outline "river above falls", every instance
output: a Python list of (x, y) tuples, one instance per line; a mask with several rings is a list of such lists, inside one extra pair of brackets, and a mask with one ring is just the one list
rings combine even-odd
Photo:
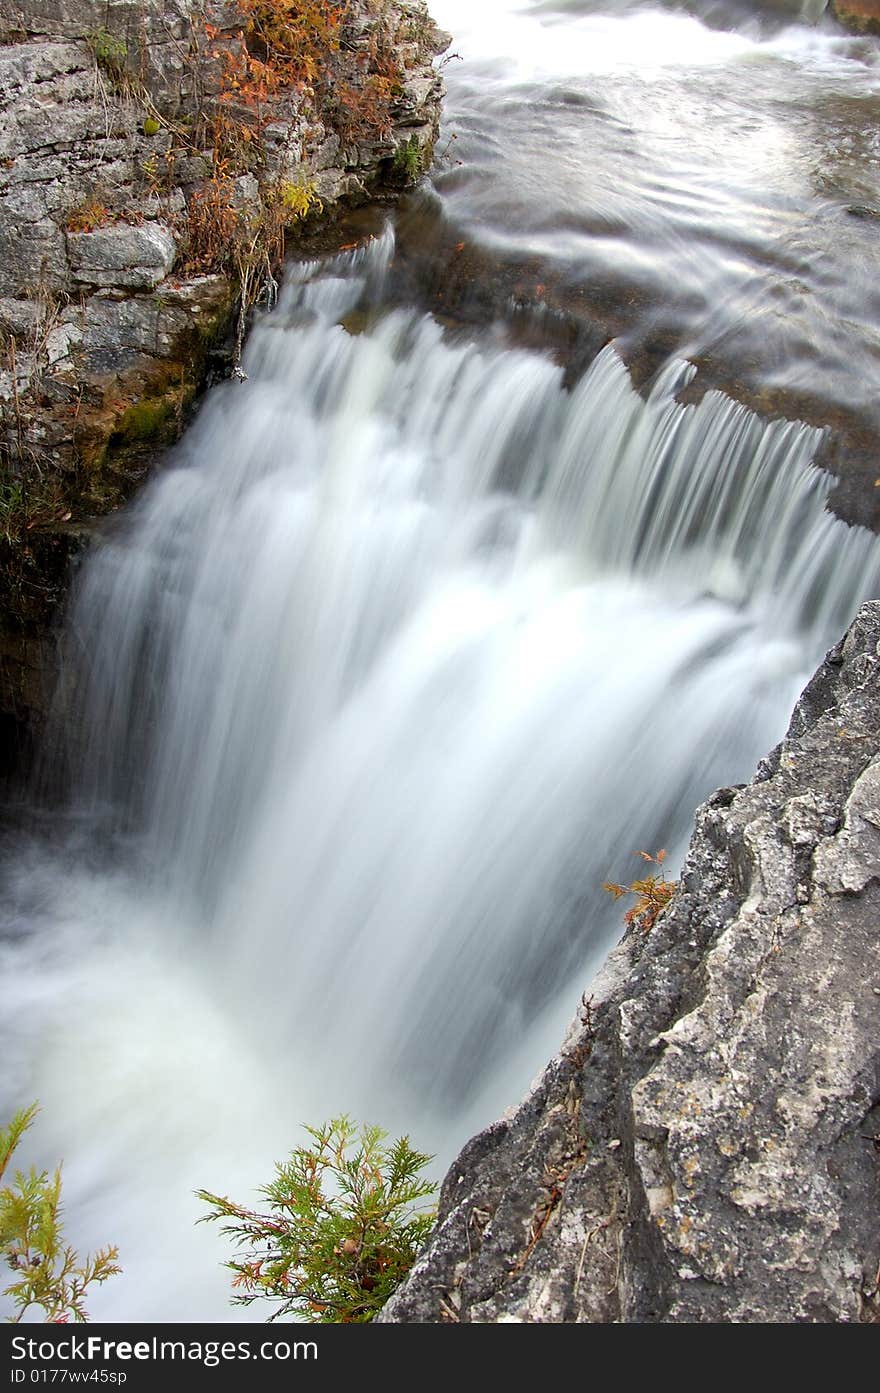
[(880, 287), (876, 273), (880, 220), (880, 48), (875, 38), (846, 35), (827, 17), (817, 25), (798, 22), (783, 8), (703, 4), (704, 19), (680, 5), (602, 4), (597, 0), (510, 5), (494, 0), (478, 5), (439, 0), (437, 20), (456, 36), (445, 72), (448, 92), (439, 166), (434, 182), (444, 217), (462, 239), (522, 267), (521, 294), (596, 316), (640, 375), (673, 354), (699, 364), (710, 382), (765, 412), (798, 416), (836, 429), (831, 458), (855, 477), (836, 499), (845, 516), (878, 527), (880, 510), (874, 484), (880, 424)]

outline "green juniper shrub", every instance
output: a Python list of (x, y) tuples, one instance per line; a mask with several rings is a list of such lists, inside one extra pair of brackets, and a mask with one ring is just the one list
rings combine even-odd
[[(2, 1294), (12, 1300), (16, 1312), (6, 1318), (16, 1324), (34, 1307), (43, 1308), (46, 1323), (85, 1322), (89, 1319), (84, 1303), (88, 1288), (120, 1272), (117, 1248), (108, 1246), (83, 1260), (63, 1239), (61, 1219), (61, 1168), (51, 1174), (31, 1168), (28, 1173), (17, 1170), (11, 1183), (0, 1186), (0, 1255), (14, 1275)], [(0, 1183), (22, 1138), (39, 1110), (35, 1104), (16, 1113), (8, 1127), (0, 1129)]]
[(276, 1178), (259, 1192), (267, 1198), (267, 1212), (255, 1211), (204, 1190), (197, 1195), (212, 1208), (202, 1221), (218, 1221), (241, 1253), (225, 1265), (233, 1272), (233, 1302), (248, 1305), (263, 1297), (277, 1304), (270, 1321), (286, 1316), (315, 1323), (362, 1323), (372, 1320), (412, 1267), (433, 1226), (435, 1213), (418, 1203), (433, 1195), (437, 1186), (419, 1174), (432, 1157), (413, 1150), (406, 1136), (389, 1143), (385, 1132), (374, 1126), (356, 1127), (345, 1115), (316, 1128), (306, 1128), (311, 1143), (293, 1150), (287, 1160), (276, 1164)]

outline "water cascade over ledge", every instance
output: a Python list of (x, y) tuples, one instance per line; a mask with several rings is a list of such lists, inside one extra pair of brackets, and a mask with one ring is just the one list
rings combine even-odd
[(45, 778), (66, 764), (74, 793), (65, 841), (21, 848), (1, 951), (17, 994), (8, 1011), (4, 1087), (42, 1099), (46, 1142), (72, 1157), (64, 1179), (73, 1229), (82, 1242), (119, 1241), (127, 1275), (92, 1303), (97, 1317), (131, 1312), (133, 1285), (139, 1317), (227, 1318), (217, 1237), (192, 1226), (196, 1185), (242, 1194), (295, 1139), (297, 1124), (344, 1111), (409, 1133), (446, 1162), (468, 1132), (522, 1092), (620, 927), (601, 882), (637, 874), (636, 850), (681, 847), (697, 802), (722, 783), (743, 778), (783, 731), (790, 707), (817, 660), (880, 581), (880, 543), (825, 511), (831, 480), (811, 465), (821, 433), (797, 422), (765, 421), (716, 391), (687, 406), (675, 399), (692, 369), (671, 363), (643, 398), (611, 345), (571, 389), (550, 357), (510, 347), (499, 333), (466, 338), (413, 311), (381, 310), (382, 283), (395, 246), (391, 228), (362, 250), (290, 269), (280, 306), (256, 328), (246, 355), (247, 383), (216, 388), (168, 466), (86, 561), (69, 625), (61, 724), (78, 731), (74, 747), (50, 741)]

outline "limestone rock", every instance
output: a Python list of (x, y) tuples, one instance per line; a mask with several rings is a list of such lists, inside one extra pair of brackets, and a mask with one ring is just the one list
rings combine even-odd
[(138, 226), (121, 222), (80, 233), (68, 233), (67, 244), (73, 276), (77, 282), (97, 286), (120, 286), (133, 289), (154, 289), (171, 270), (177, 253), (176, 242), (169, 228), (158, 222), (148, 223)]

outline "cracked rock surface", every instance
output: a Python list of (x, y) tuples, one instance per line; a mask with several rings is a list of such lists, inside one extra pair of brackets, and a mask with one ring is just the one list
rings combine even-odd
[(523, 1104), (468, 1143), (444, 1181), (438, 1227), (426, 1251), (382, 1314), (383, 1321), (540, 1322), (854, 1322), (880, 1319), (877, 1291), (880, 1241), (880, 602), (869, 602), (821, 666), (798, 702), (786, 737), (743, 788), (719, 790), (700, 808), (677, 895), (649, 933), (636, 926), (610, 956), (581, 1017)]

